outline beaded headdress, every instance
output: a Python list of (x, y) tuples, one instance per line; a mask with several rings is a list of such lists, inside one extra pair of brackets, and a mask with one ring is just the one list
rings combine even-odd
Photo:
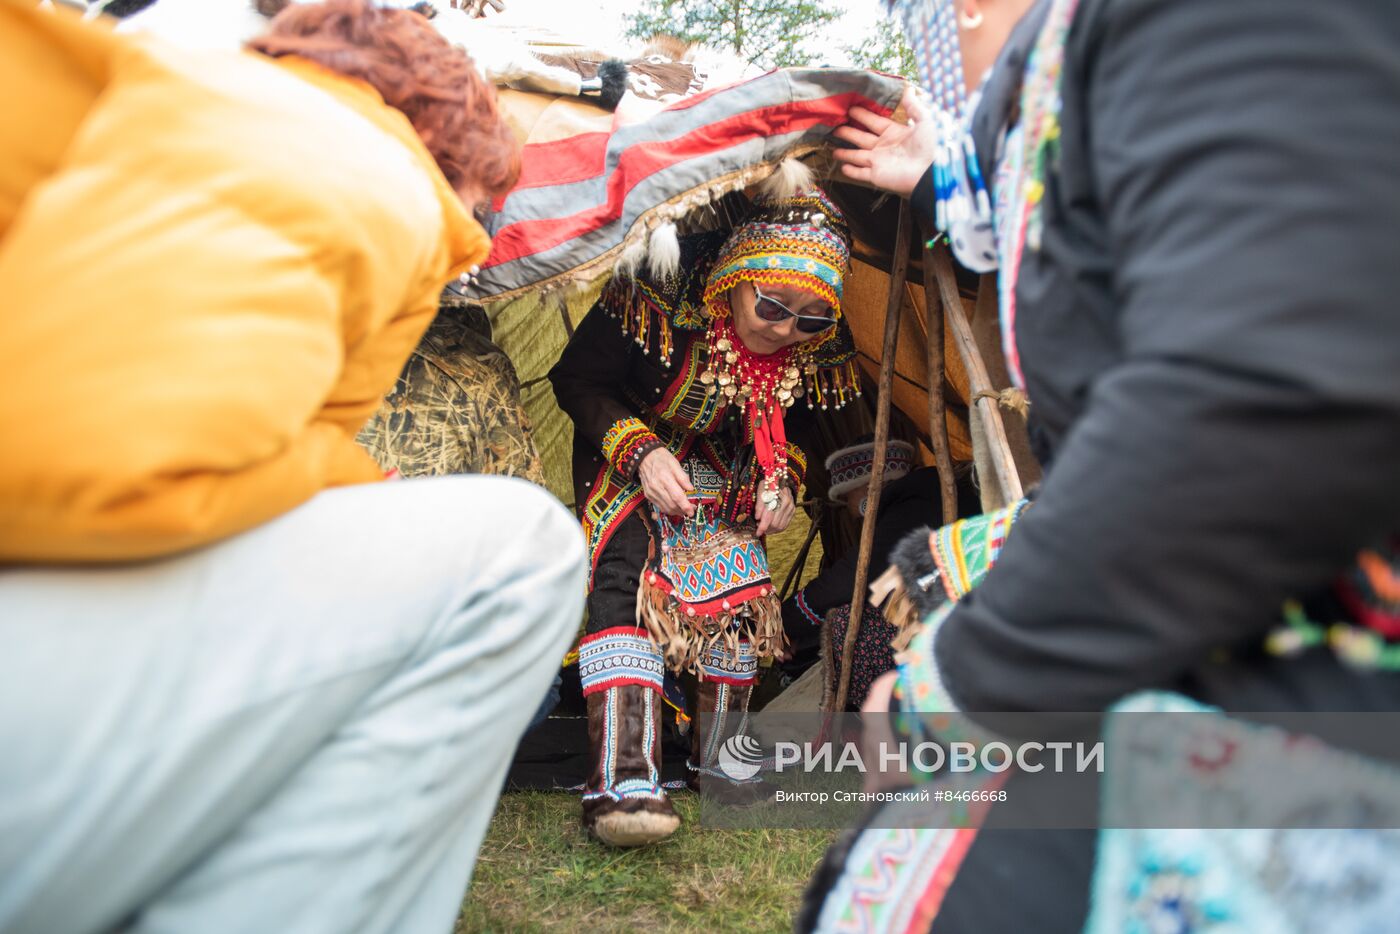
[[(814, 186), (788, 198), (758, 200), (751, 215), (731, 233), (718, 252), (700, 298), (709, 322), (711, 358), (701, 381), (732, 404), (745, 405), (753, 392), (762, 408), (772, 401), (785, 409), (806, 393), (808, 407), (841, 407), (851, 395), (859, 395), (859, 380), (854, 361), (854, 343), (842, 314), (843, 281), (850, 262), (850, 232), (843, 214), (824, 191)], [(830, 304), (838, 325), (784, 353), (781, 360), (757, 361), (739, 345), (731, 320), (730, 290), (743, 281), (760, 286), (790, 286), (818, 295)], [(772, 369), (771, 380), (757, 371)]]
[(834, 316), (840, 317), (843, 279), (850, 262), (850, 233), (843, 214), (823, 191), (813, 188), (788, 198), (757, 202), (750, 217), (732, 232), (715, 260), (701, 300), (721, 317), (729, 312), (721, 302), (726, 293), (740, 282), (797, 287), (819, 296), (831, 305)]

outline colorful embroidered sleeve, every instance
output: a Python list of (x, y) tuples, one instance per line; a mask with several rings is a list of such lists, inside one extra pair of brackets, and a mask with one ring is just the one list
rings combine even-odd
[[(1386, 297), (1400, 292), (1400, 265), (1356, 250), (1384, 243), (1400, 205), (1400, 174), (1388, 169), (1372, 115), (1400, 110), (1400, 56), (1348, 55), (1344, 36), (1379, 24), (1380, 4), (1340, 0), (1322, 8), (1306, 0), (1269, 3), (1269, 54), (1240, 41), (1240, 4), (1092, 3), (1096, 19), (1075, 23), (1064, 63), (1063, 127), (1054, 154), (1025, 153), (1052, 165), (1052, 190), (1073, 191), (1090, 180), (1103, 220), (1082, 228), (1045, 200), (1045, 245), (1072, 227), (1113, 248), (1112, 360), (1078, 362), (1094, 390), (1062, 411), (1066, 429), (1036, 500), (978, 594), (950, 615), (937, 641), (945, 682), (958, 701), (977, 711), (1102, 710), (1129, 693), (1195, 677), (1220, 651), (1260, 640), (1289, 594), (1322, 592), (1355, 554), (1400, 525), (1394, 485), (1400, 466), (1400, 318)], [(1386, 704), (1363, 677), (1325, 679), (1307, 663), (1273, 668), (1235, 651), (1234, 662), (1260, 684), (1327, 685), (1332, 697)], [(1020, 291), (1045, 299), (1024, 315), (1061, 313), (1046, 288), (1078, 260), (1033, 253), (1028, 240)], [(1296, 220), (1298, 205), (1325, 205), (1329, 217), (1347, 218), (1346, 237), (1319, 238)], [(1056, 359), (1036, 359), (1029, 343), (1021, 349), (1028, 373), (1062, 388)], [(1256, 696), (1240, 676), (1212, 681), (1211, 693), (1231, 704)], [(1303, 68), (1308, 69), (1309, 97), (1271, 92)], [(1323, 96), (1365, 102), (1366, 110), (1316, 107)], [(1033, 342), (1036, 352), (1069, 345), (1069, 334)], [(1192, 63), (1211, 62), (1211, 81), (1200, 81)], [(1248, 211), (1220, 211), (1220, 204), (1250, 204)], [(1261, 469), (1209, 469), (1215, 465), (1261, 465)]]
[[(897, 656), (898, 677), (894, 693), (901, 715), (900, 729), (920, 741), (931, 738), (934, 731), (923, 721), (927, 715), (957, 713), (960, 708), (945, 684), (935, 649), (940, 630), (960, 599), (979, 584), (997, 560), (1012, 526), (1027, 508), (1027, 500), (1021, 500), (1000, 510), (945, 525), (934, 534), (930, 547), (948, 600), (925, 620), (906, 649)], [(942, 721), (937, 732), (939, 740), (987, 742), (993, 735), (977, 727), (965, 718)]]
[(944, 589), (950, 601), (957, 601), (980, 583), (997, 560), (1012, 526), (1030, 504), (1023, 499), (999, 510), (944, 525), (934, 535), (929, 547)]
[(602, 450), (605, 457), (615, 468), (629, 478), (634, 477), (642, 459), (653, 450), (663, 445), (659, 438), (638, 418), (630, 417), (615, 421), (602, 438)]
[(794, 606), (804, 620), (814, 626), (819, 627), (824, 623), (824, 616), (820, 614), (811, 606), (806, 597), (805, 588), (797, 591), (793, 600)]
[(946, 713), (956, 712), (960, 709), (945, 687), (934, 653), (934, 646), (939, 629), (955, 605), (954, 601), (949, 601), (923, 622), (906, 650), (897, 656), (898, 681), (896, 695), (901, 711), (907, 714)]
[(805, 480), (807, 469), (807, 460), (805, 452), (796, 444), (790, 441), (786, 445), (787, 451), (788, 467), (792, 477), (794, 496), (800, 490)]
[(575, 436), (601, 448), (603, 437), (614, 424), (638, 413), (627, 398), (625, 384), (632, 370), (632, 357), (637, 348), (605, 311), (596, 304), (581, 322), (558, 360), (548, 374), (560, 407), (574, 424)]

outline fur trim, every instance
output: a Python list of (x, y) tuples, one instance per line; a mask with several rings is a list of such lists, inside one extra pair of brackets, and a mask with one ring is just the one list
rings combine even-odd
[(740, 640), (748, 640), (757, 659), (772, 658), (786, 643), (782, 624), (781, 603), (775, 592), (751, 599), (730, 612), (724, 612), (711, 616), (687, 616), (669, 591), (650, 582), (647, 575), (643, 575), (638, 591), (636, 618), (638, 623), (645, 626), (652, 639), (660, 648), (670, 669), (689, 672), (704, 680), (698, 661), (713, 647), (721, 645), (731, 657), (738, 657)]
[(692, 44), (672, 35), (659, 33), (652, 36), (641, 51), (641, 57), (645, 58), (656, 56), (675, 62), (682, 62), (691, 49)]
[(594, 836), (607, 845), (620, 848), (630, 848), (651, 845), (669, 836), (680, 827), (680, 817), (671, 809), (670, 805), (643, 801), (626, 809), (616, 806), (608, 809), (594, 818), (589, 829)]
[(920, 622), (946, 601), (947, 595), (937, 578), (938, 570), (929, 548), (930, 528), (924, 527), (908, 534), (891, 552), (892, 566), (870, 586), (872, 601), (881, 607), (884, 617), (900, 631), (893, 643), (897, 652), (903, 650), (918, 629)]
[(674, 222), (667, 221), (659, 225), (651, 234), (647, 260), (649, 269), (653, 276), (659, 278), (669, 278), (680, 271), (680, 248), (678, 231)]
[(814, 187), (815, 181), (813, 172), (806, 164), (795, 158), (788, 157), (782, 160), (773, 173), (759, 185), (758, 193), (761, 198), (776, 200), (786, 200), (796, 197), (799, 193), (807, 191)]
[(620, 59), (612, 58), (601, 63), (596, 74), (602, 84), (598, 102), (609, 111), (615, 111), (621, 99), (629, 88), (629, 70), (627, 64)]
[(630, 278), (635, 278), (647, 254), (646, 241), (641, 239), (634, 239), (624, 248), (616, 263), (616, 274)]

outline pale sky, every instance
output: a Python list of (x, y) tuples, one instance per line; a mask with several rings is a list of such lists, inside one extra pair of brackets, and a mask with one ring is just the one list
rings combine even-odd
[[(622, 35), (625, 15), (645, 4), (647, 0), (507, 0), (507, 16), (524, 22), (545, 25), (566, 38), (588, 45), (597, 45), (606, 49), (617, 46)], [(813, 51), (822, 50), (826, 52), (825, 59), (817, 64), (841, 65), (850, 63), (842, 51), (842, 45), (857, 45), (873, 31), (875, 23), (883, 14), (881, 0), (846, 0), (837, 5), (845, 9), (844, 15), (813, 46)]]

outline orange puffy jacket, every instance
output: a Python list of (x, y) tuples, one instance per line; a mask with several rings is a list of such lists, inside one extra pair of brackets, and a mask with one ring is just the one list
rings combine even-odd
[(377, 480), (381, 472), (353, 440), (435, 314), (440, 288), (451, 276), (484, 259), (490, 241), (449, 186), (405, 117), (369, 87), (302, 60), (184, 51), (128, 37), (21, 0), (0, 0), (0, 86), (9, 89), (0, 116), (0, 563), (115, 561), (165, 555), (223, 538), (281, 515), (327, 487)]

